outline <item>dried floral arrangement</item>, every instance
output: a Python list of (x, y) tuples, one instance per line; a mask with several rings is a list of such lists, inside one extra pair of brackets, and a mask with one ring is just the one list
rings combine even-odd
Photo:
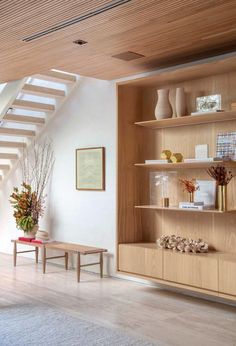
[(219, 165), (215, 166), (213, 166), (208, 169), (207, 168), (207, 173), (216, 181), (217, 185), (221, 186), (225, 186), (228, 185), (231, 180), (234, 176), (231, 170), (228, 170), (225, 166)]
[(10, 202), (14, 210), (13, 216), (15, 217), (17, 227), (25, 232), (29, 232), (33, 229), (34, 225), (38, 224), (39, 217), (43, 215), (43, 211), (42, 200), (38, 201), (36, 193), (32, 190), (31, 186), (25, 183), (22, 183), (22, 187), (21, 191), (16, 187), (14, 187), (13, 192), (10, 197)]
[(38, 226), (39, 219), (43, 214), (43, 206), (45, 198), (44, 192), (50, 177), (54, 163), (54, 154), (51, 141), (46, 138), (43, 142), (39, 143), (34, 142), (29, 149), (24, 149), (21, 161), (22, 174), (23, 182), (21, 191), (16, 187), (14, 187), (13, 192), (10, 197), (10, 202), (14, 210), (13, 216), (15, 217), (17, 227), (26, 232), (31, 232), (36, 224)]
[(209, 248), (208, 244), (203, 241), (201, 240), (203, 239), (194, 240), (190, 238), (184, 238), (180, 236), (172, 235), (162, 235), (157, 241), (158, 246), (165, 249), (171, 249), (177, 251), (183, 252), (204, 253), (208, 252)]
[(199, 186), (196, 181), (196, 179), (189, 180), (187, 179), (179, 179), (180, 182), (183, 186), (184, 187), (184, 191), (187, 191), (189, 193), (193, 193), (198, 190), (199, 190)]

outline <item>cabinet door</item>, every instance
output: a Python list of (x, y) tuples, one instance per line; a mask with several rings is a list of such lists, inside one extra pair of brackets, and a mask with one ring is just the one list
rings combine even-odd
[(154, 248), (149, 247), (148, 248), (149, 244), (119, 244), (119, 270), (127, 272), (155, 278), (162, 278), (162, 250), (154, 247)]
[(234, 295), (236, 296), (236, 260), (234, 259), (220, 259), (219, 262), (219, 292)]
[(164, 279), (170, 281), (188, 285), (215, 291), (218, 291), (218, 257), (213, 255), (205, 254), (198, 255), (194, 254), (177, 253), (170, 251), (164, 251), (164, 269), (163, 276), (164, 274)]

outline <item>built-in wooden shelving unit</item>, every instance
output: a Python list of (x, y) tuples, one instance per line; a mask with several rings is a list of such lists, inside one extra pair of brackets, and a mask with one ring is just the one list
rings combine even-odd
[(214, 213), (219, 214), (232, 213), (236, 213), (236, 210), (218, 211), (220, 210), (214, 209), (202, 209), (204, 210), (196, 209), (191, 209), (175, 207), (165, 207), (154, 205), (137, 205), (139, 206), (135, 206), (135, 208), (140, 209), (157, 210), (161, 211), (165, 211), (184, 212), (188, 212), (207, 213)]
[[(194, 112), (195, 108), (196, 97), (213, 94), (221, 94), (222, 102), (222, 109), (229, 110), (232, 102), (236, 102), (236, 72), (232, 65), (232, 70), (224, 68), (227, 64), (222, 60), (218, 66), (213, 68), (210, 63), (207, 75), (202, 65), (167, 71), (163, 74), (158, 74), (140, 79), (118, 83), (117, 89), (118, 107), (118, 201), (117, 210), (118, 214), (117, 247), (119, 272), (140, 277), (169, 285), (228, 299), (236, 300), (236, 177), (231, 181), (228, 187), (228, 212), (206, 209), (202, 210), (182, 209), (172, 206), (177, 206), (179, 201), (188, 200), (179, 183), (179, 178), (194, 178), (202, 180), (209, 180), (210, 178), (206, 171), (210, 166), (220, 164), (232, 169), (236, 168), (236, 161), (220, 161), (169, 163), (143, 163), (147, 160), (159, 159), (163, 148), (182, 153), (185, 158), (194, 158), (196, 144), (208, 144), (210, 157), (216, 157), (216, 141), (218, 133), (236, 131), (236, 111), (227, 111), (201, 115), (194, 115), (177, 118), (154, 120), (154, 111), (157, 100), (157, 89), (170, 88), (170, 100), (175, 115), (175, 91), (177, 87), (184, 87), (187, 97), (187, 114)], [(206, 254), (185, 254), (173, 251), (163, 250), (157, 247), (156, 240), (163, 234), (174, 234), (195, 239), (201, 238), (209, 244), (210, 248), (217, 251)], [(161, 207), (161, 198), (157, 194), (157, 190), (150, 190), (150, 184), (156, 171), (176, 171), (169, 188), (170, 208)]]
[(219, 122), (225, 121), (236, 120), (236, 112), (234, 111), (228, 111), (226, 112), (215, 112), (206, 114), (198, 115), (189, 115), (181, 117), (176, 117), (167, 119), (159, 120), (151, 120), (147, 121), (135, 122), (135, 125), (137, 125), (145, 127), (151, 129), (159, 129), (176, 127), (183, 126), (189, 126)]
[(146, 163), (136, 163), (135, 166), (138, 167), (147, 168), (151, 168), (157, 170), (168, 170), (189, 169), (206, 169), (212, 166), (220, 164), (220, 165), (224, 165), (229, 168), (236, 168), (236, 161), (210, 161), (206, 162), (190, 162), (170, 163), (156, 163), (152, 164)]

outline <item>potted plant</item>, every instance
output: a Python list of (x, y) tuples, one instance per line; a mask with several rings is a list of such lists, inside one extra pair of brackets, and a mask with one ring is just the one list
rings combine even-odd
[(17, 228), (23, 230), (25, 237), (34, 237), (38, 229), (39, 218), (43, 215), (43, 207), (45, 199), (44, 192), (51, 174), (54, 163), (54, 155), (51, 142), (47, 139), (43, 142), (38, 144), (34, 143), (29, 149), (25, 149), (22, 156), (21, 163), (23, 182), (21, 185), (22, 188), (14, 187), (13, 192), (10, 197), (10, 202), (14, 210), (13, 216), (15, 217)]
[(216, 182), (217, 190), (217, 195), (216, 206), (219, 211), (226, 211), (227, 209), (227, 187), (229, 183), (234, 176), (231, 170), (228, 170), (225, 166), (219, 165), (215, 166), (213, 166), (208, 169), (207, 172)]

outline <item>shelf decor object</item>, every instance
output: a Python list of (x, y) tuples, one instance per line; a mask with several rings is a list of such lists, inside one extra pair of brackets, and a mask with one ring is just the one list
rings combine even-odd
[(178, 163), (183, 162), (183, 155), (180, 153), (173, 153), (170, 158), (171, 163)]
[(184, 189), (184, 191), (188, 192), (189, 196), (189, 201), (190, 203), (194, 203), (194, 193), (199, 189), (199, 185), (197, 184), (196, 179), (188, 180), (190, 179), (180, 179), (180, 183), (183, 185)]
[(209, 248), (208, 244), (203, 241), (202, 239), (194, 240), (190, 238), (184, 238), (180, 236), (174, 235), (162, 235), (157, 241), (158, 246), (164, 249), (170, 249), (174, 251), (186, 252), (199, 253), (207, 253)]
[(216, 153), (216, 157), (228, 159), (235, 159), (236, 157), (236, 132), (227, 132), (225, 133), (218, 133), (217, 138)]
[(216, 181), (217, 187), (217, 206), (218, 210), (223, 211), (227, 211), (227, 186), (234, 176), (231, 170), (228, 170), (226, 167), (218, 165), (216, 167), (212, 166), (207, 171), (210, 176)]
[(168, 160), (169, 161), (172, 155), (172, 152), (169, 150), (162, 150), (161, 157), (161, 159), (166, 160)]
[(158, 100), (155, 109), (155, 115), (156, 119), (160, 120), (161, 119), (171, 118), (173, 113), (172, 107), (169, 100), (169, 89), (159, 89), (161, 90), (157, 90), (158, 98)]
[(186, 97), (185, 92), (183, 87), (178, 87), (176, 90), (176, 113), (177, 117), (185, 116), (187, 115), (186, 108)]
[(208, 144), (199, 144), (195, 146), (195, 158), (201, 160), (208, 159)]
[(159, 175), (155, 176), (156, 181), (155, 185), (158, 186), (160, 185), (162, 189), (162, 203), (163, 207), (169, 207), (169, 191), (168, 187), (169, 181), (169, 176), (167, 175), (161, 174), (163, 175)]
[(97, 147), (95, 148), (88, 148), (76, 149), (76, 190), (105, 190), (105, 147)]
[(199, 97), (196, 98), (196, 106), (197, 112), (201, 113), (208, 112), (212, 112), (221, 110), (221, 95), (217, 94), (215, 95), (211, 95)]
[(210, 209), (214, 209), (216, 206), (216, 182), (212, 180), (201, 180), (197, 179), (197, 181), (196, 181), (199, 186), (199, 189), (196, 191), (195, 196), (195, 202), (203, 202), (204, 206), (204, 208)]

